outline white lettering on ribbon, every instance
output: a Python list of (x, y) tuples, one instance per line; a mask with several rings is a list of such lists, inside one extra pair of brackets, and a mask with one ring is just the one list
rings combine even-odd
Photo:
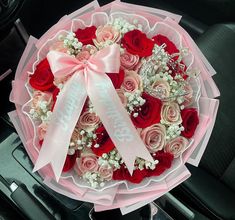
[(101, 83), (96, 83), (96, 85), (99, 89), (98, 92), (99, 98), (99, 102), (100, 102), (106, 107), (105, 111), (107, 116), (107, 118), (112, 119), (114, 131), (114, 137), (117, 138), (118, 141), (123, 142), (130, 142), (134, 140), (134, 137), (130, 129), (129, 128), (128, 129), (127, 122), (123, 120), (121, 113), (120, 114), (119, 109), (115, 108), (116, 105), (113, 102), (112, 98), (108, 93), (109, 87), (110, 89), (109, 85)]
[(76, 80), (71, 80), (70, 84), (65, 86), (67, 87), (63, 89), (66, 89), (67, 91), (66, 92), (66, 96), (63, 101), (63, 104), (60, 106), (63, 106), (63, 108), (58, 109), (56, 120), (56, 122), (64, 132), (68, 131), (71, 120), (73, 117), (74, 112), (76, 112), (77, 107), (80, 103), (80, 101), (78, 98), (78, 94), (82, 97), (86, 95), (86, 94), (84, 91), (77, 82)]
[(121, 155), (131, 175), (134, 168), (134, 163), (137, 156), (147, 160), (153, 162), (153, 159), (143, 143), (131, 121), (116, 92), (112, 85), (112, 83), (105, 72), (118, 72), (120, 63), (115, 61), (119, 60), (119, 48), (115, 45), (105, 48), (90, 58), (85, 66), (72, 57), (63, 53), (54, 51), (50, 51), (47, 56), (54, 75), (65, 76), (72, 72), (76, 71), (70, 79), (65, 85), (58, 97), (45, 138), (33, 171), (36, 171), (51, 162), (52, 168), (58, 181), (61, 174), (66, 157), (68, 147), (72, 134), (80, 115), (88, 94), (110, 137), (113, 141)]

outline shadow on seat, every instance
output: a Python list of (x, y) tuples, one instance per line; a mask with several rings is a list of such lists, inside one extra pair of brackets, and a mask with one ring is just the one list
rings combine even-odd
[(235, 54), (235, 24), (220, 24), (212, 27), (197, 40), (197, 44), (217, 72), (217, 74), (213, 77), (221, 92), (219, 109), (216, 122), (211, 137), (204, 155), (198, 168), (187, 165), (192, 174), (190, 178), (178, 187), (172, 191), (174, 195), (186, 204), (201, 212), (211, 219), (235, 219), (235, 138), (234, 134), (235, 128), (235, 116), (234, 112), (235, 106), (234, 98), (235, 90), (234, 60)]
[(24, 28), (20, 21), (21, 20), (17, 20), (14, 25), (10, 30), (0, 42), (0, 52), (1, 50), (0, 61), (1, 65), (0, 66), (0, 87), (2, 92), (2, 97), (0, 100), (0, 115), (5, 114), (9, 111), (13, 109), (13, 104), (9, 102), (9, 96), (11, 89), (11, 82), (14, 78), (14, 74), (21, 56), (26, 45), (26, 42), (28, 38), (28, 34), (26, 33)]

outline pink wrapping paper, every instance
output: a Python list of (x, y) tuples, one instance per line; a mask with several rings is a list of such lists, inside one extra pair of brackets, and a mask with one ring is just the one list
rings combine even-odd
[[(215, 99), (201, 98), (201, 102), (203, 102), (202, 106), (204, 107), (208, 106), (208, 108), (205, 108), (205, 111), (209, 112), (207, 114), (211, 116), (208, 125), (207, 129), (204, 136), (202, 137), (200, 142), (190, 156), (190, 158), (188, 158), (187, 162), (195, 166), (198, 166), (205, 150), (210, 137), (214, 126), (218, 109), (219, 105), (219, 100)], [(188, 154), (187, 158), (189, 156)]]
[(160, 9), (143, 6), (131, 4), (130, 3), (122, 2), (121, 3), (116, 1), (115, 0), (113, 8), (117, 10), (119, 6), (121, 9), (125, 9), (129, 11), (131, 11), (130, 10), (134, 12), (139, 13), (143, 11), (145, 13), (149, 16), (150, 14), (155, 16), (160, 17), (163, 19), (167, 18), (168, 17), (174, 20), (178, 23), (180, 22), (182, 16), (177, 14), (176, 14), (166, 11)]
[[(39, 151), (35, 143), (34, 134), (35, 131), (31, 121), (22, 111), (23, 106), (30, 98), (24, 83), (28, 75), (28, 71), (32, 71), (32, 66), (36, 59), (38, 49), (47, 44), (48, 39), (61, 30), (70, 30), (73, 23), (71, 19), (85, 19), (84, 24), (90, 24), (91, 21), (90, 16), (95, 12), (111, 12), (115, 13), (119, 11), (126, 13), (137, 13), (141, 16), (146, 16), (150, 22), (146, 27), (150, 36), (157, 30), (165, 34), (169, 34), (175, 44), (189, 47), (193, 53), (193, 57), (187, 61), (193, 65), (198, 66), (202, 69), (200, 80), (202, 96), (199, 100), (200, 118), (200, 124), (196, 131), (191, 147), (186, 150), (182, 156), (182, 161), (180, 166), (163, 180), (150, 183), (144, 187), (129, 189), (123, 184), (117, 184), (111, 188), (105, 189), (102, 191), (93, 190), (88, 188), (78, 187), (74, 180), (67, 176), (62, 176), (58, 184), (54, 179), (49, 165), (40, 170), (40, 174), (44, 179), (44, 183), (51, 188), (56, 191), (71, 198), (95, 203), (95, 210), (99, 211), (117, 208), (121, 208), (123, 215), (146, 204), (144, 201), (149, 202), (159, 197), (173, 188), (182, 182), (190, 176), (188, 171), (183, 164), (187, 162), (198, 165), (206, 146), (213, 128), (218, 107), (218, 100), (210, 99), (221, 95), (212, 78), (215, 73), (214, 70), (185, 30), (184, 30), (176, 23), (180, 21), (181, 16), (170, 13), (165, 11), (147, 7), (134, 5), (117, 1), (111, 3), (100, 8), (96, 0), (69, 15), (65, 16), (56, 24), (52, 27), (38, 40), (30, 36), (29, 41), (17, 68), (15, 80), (13, 83), (13, 90), (9, 99), (16, 104), (16, 111), (10, 112), (9, 115), (33, 163), (37, 159)], [(170, 27), (167, 31), (164, 27)], [(99, 20), (98, 23), (103, 22)]]
[[(123, 214), (126, 214), (139, 208), (140, 207), (145, 205), (142, 201), (146, 201), (150, 202), (158, 198), (164, 194), (169, 191), (177, 185), (185, 180), (190, 177), (190, 173), (189, 172), (185, 166), (182, 166), (177, 172), (166, 180), (167, 184), (167, 190), (163, 189), (160, 189), (156, 187), (152, 187), (152, 191), (148, 192), (140, 193), (134, 193), (126, 195), (127, 194), (118, 194), (115, 199), (112, 206), (106, 207), (95, 204), (95, 211), (103, 211), (108, 209), (121, 208)], [(138, 199), (141, 204), (141, 206), (137, 206), (139, 204), (134, 202)]]

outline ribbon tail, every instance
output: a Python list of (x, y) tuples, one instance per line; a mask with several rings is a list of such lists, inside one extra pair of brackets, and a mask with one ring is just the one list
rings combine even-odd
[(43, 144), (40, 151), (39, 156), (35, 164), (33, 171), (34, 172), (40, 169), (46, 165), (50, 163), (53, 171), (55, 175), (57, 181), (58, 181), (62, 172), (71, 138), (74, 129), (81, 113), (83, 107), (86, 100), (87, 95), (85, 85), (85, 80), (84, 75), (79, 73), (75, 73), (64, 86), (57, 99), (50, 122), (47, 129), (46, 135), (44, 139)]
[(87, 87), (87, 92), (90, 99), (94, 106), (95, 111), (100, 118), (109, 135), (112, 140), (125, 163), (130, 173), (132, 174), (134, 168), (134, 164), (136, 157), (140, 157), (150, 162), (154, 162), (152, 157), (146, 148), (140, 137), (129, 116), (126, 110), (122, 104), (119, 97), (116, 92), (110, 79), (106, 74), (101, 74), (94, 72), (90, 71), (89, 73), (86, 73)]
[[(154, 163), (154, 161), (151, 155), (147, 149), (143, 144), (142, 140), (141, 139), (139, 143), (135, 148), (134, 153), (131, 154), (126, 156), (126, 154), (124, 153), (121, 154), (123, 161), (124, 161), (127, 168), (131, 176), (133, 174), (135, 161), (137, 158), (138, 157), (146, 160), (147, 161)], [(118, 147), (117, 148), (118, 150)]]

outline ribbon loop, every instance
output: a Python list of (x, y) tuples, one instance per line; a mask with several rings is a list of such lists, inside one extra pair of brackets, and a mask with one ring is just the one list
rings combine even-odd
[(51, 70), (56, 78), (59, 78), (67, 76), (79, 70), (83, 69), (83, 63), (79, 61), (74, 57), (70, 56), (67, 54), (61, 52), (55, 51), (50, 51), (47, 56), (48, 61), (50, 65)]
[(45, 138), (33, 171), (37, 171), (46, 165), (50, 163), (54, 172), (57, 181), (58, 181), (62, 171), (70, 141), (73, 131), (80, 116), (83, 106), (88, 95), (95, 108), (97, 114), (100, 118), (108, 133), (122, 157), (131, 175), (134, 168), (134, 163), (137, 156), (152, 162), (154, 161), (143, 143), (131, 121), (116, 92), (109, 77), (104, 72), (112, 73), (119, 72), (120, 62), (120, 50), (118, 45), (114, 44), (103, 49), (90, 57), (86, 63), (79, 61), (75, 58), (63, 53), (55, 51), (50, 51), (47, 56), (51, 69), (55, 77), (64, 77), (73, 74), (69, 80), (68, 80), (57, 98), (51, 120), (49, 124)]

